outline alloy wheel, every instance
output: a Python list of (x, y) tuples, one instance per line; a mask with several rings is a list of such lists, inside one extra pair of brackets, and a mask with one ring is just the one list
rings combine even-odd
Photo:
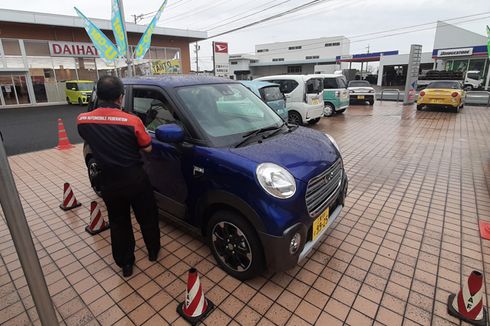
[(212, 243), (221, 261), (228, 267), (233, 270), (240, 272), (248, 270), (251, 266), (253, 257), (251, 248), (247, 238), (240, 228), (231, 223), (223, 221), (215, 224), (212, 230)]

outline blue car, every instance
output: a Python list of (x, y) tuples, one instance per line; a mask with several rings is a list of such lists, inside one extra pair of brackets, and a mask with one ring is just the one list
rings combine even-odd
[(288, 121), (288, 114), (286, 106), (286, 101), (284, 96), (280, 90), (280, 85), (272, 83), (263, 81), (239, 81), (248, 88), (263, 100), (267, 104), (278, 113), (284, 121)]
[[(151, 179), (161, 216), (204, 236), (219, 266), (226, 272), (240, 280), (245, 280), (256, 276), (265, 270), (284, 271), (294, 266), (310, 252), (316, 243), (322, 241), (327, 229), (338, 217), (344, 204), (348, 183), (339, 149), (331, 136), (314, 130), (287, 124), (268, 106), (239, 82), (213, 77), (179, 76), (161, 76), (128, 79), (124, 80), (126, 90), (124, 109), (140, 117), (151, 135), (153, 148), (152, 152), (144, 155), (144, 166)], [(97, 163), (89, 148), (85, 146), (85, 160), (90, 172)], [(89, 176), (95, 188), (97, 174)]]

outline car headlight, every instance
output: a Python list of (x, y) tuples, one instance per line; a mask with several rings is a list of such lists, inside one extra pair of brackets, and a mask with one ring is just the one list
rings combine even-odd
[(296, 191), (296, 183), (294, 177), (284, 168), (276, 164), (272, 163), (263, 163), (257, 166), (256, 175), (259, 182), (265, 191), (276, 198), (285, 199), (292, 197)]
[(325, 132), (325, 137), (326, 135), (328, 139), (329, 137), (329, 139), (338, 151), (340, 152), (340, 149), (338, 145), (334, 139), (333, 137), (326, 133)]

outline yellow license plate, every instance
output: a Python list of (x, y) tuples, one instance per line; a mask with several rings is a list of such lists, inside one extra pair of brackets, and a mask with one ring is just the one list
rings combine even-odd
[(317, 105), (320, 104), (320, 101), (317, 99), (313, 99), (312, 102), (313, 105)]
[(328, 224), (329, 216), (329, 208), (327, 208), (313, 223), (312, 236), (312, 240), (315, 240), (318, 236)]
[(432, 102), (430, 103), (439, 104), (443, 103), (443, 100), (432, 99), (431, 101)]
[(357, 96), (357, 99), (364, 99), (364, 96)]

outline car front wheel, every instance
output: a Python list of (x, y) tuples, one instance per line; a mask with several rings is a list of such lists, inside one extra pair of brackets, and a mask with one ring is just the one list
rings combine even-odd
[(245, 218), (239, 214), (229, 210), (219, 210), (213, 214), (208, 224), (207, 233), (207, 238), (209, 246), (218, 264), (225, 272), (238, 279), (243, 281), (259, 275), (265, 268), (264, 257), (261, 244), (257, 236), (255, 231)]
[(90, 158), (87, 165), (88, 170), (88, 174), (90, 182), (91, 185), (95, 193), (100, 197), (101, 197), (100, 181), (100, 175), (101, 171), (95, 159), (94, 158)]
[(288, 122), (291, 124), (293, 124), (301, 126), (303, 123), (301, 115), (299, 113), (292, 111), (293, 112), (288, 112)]
[(333, 115), (335, 112), (334, 106), (332, 104), (328, 103), (326, 103), (323, 110), (323, 114), (325, 117), (329, 117)]

